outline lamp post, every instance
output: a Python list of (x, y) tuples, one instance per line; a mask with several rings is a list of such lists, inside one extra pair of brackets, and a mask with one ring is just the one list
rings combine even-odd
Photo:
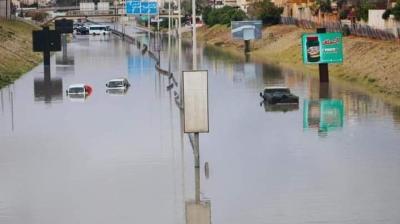
[(168, 9), (168, 75), (172, 74), (171, 73), (171, 0), (169, 0)]
[(196, 31), (196, 9), (195, 0), (192, 0), (192, 36), (193, 40), (192, 53), (193, 66), (192, 68), (193, 70), (197, 70), (197, 57), (196, 59), (197, 53), (197, 48)]

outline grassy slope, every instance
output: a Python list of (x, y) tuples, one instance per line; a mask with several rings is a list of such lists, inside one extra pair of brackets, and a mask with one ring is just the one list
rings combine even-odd
[[(330, 74), (334, 77), (340, 79), (358, 83), (371, 90), (383, 93), (386, 95), (400, 97), (400, 44), (392, 42), (379, 41), (355, 37), (344, 37), (344, 49), (345, 61), (343, 65), (330, 65)], [(318, 66), (310, 66), (303, 65), (301, 58), (301, 52), (300, 37), (303, 32), (312, 32), (312, 30), (306, 30), (292, 26), (286, 26), (279, 25), (266, 28), (263, 31), (263, 39), (252, 42), (252, 51), (251, 56), (256, 61), (280, 64), (284, 66), (311, 74), (318, 74)], [(230, 35), (230, 28), (218, 25), (210, 28), (203, 28), (199, 29), (199, 39), (213, 45), (222, 47), (238, 55), (243, 55), (243, 41), (233, 41)]]
[(23, 22), (14, 21), (10, 21), (0, 20), (0, 87), (1, 87), (13, 81), (18, 78), (23, 74), (27, 72), (35, 66), (40, 62), (42, 58), (40, 54), (32, 52), (32, 31), (36, 28)]

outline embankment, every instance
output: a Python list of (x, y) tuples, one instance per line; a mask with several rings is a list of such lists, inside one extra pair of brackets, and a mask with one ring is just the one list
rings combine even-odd
[[(373, 40), (369, 39), (349, 36), (344, 38), (344, 63), (340, 65), (330, 65), (330, 74), (334, 79), (347, 80), (359, 84), (373, 91), (382, 93), (387, 96), (400, 97), (400, 44), (395, 42)], [(300, 38), (303, 32), (313, 32), (313, 30), (306, 30), (295, 26), (279, 25), (263, 28), (263, 39), (255, 41), (253, 41), (252, 46), (251, 58), (255, 61), (279, 64), (285, 67), (311, 74), (318, 75), (318, 66), (312, 65), (305, 65), (302, 63)], [(243, 50), (244, 45), (243, 41), (236, 41), (232, 40), (229, 27), (217, 25), (210, 28), (205, 27), (198, 29), (198, 39), (242, 57), (244, 57)]]
[(42, 59), (41, 55), (37, 53), (32, 53), (32, 30), (37, 29), (37, 28), (31, 25), (22, 22), (16, 21), (8, 21), (0, 19), (0, 88), (10, 83), (18, 78), (23, 74), (30, 70), (39, 63)]

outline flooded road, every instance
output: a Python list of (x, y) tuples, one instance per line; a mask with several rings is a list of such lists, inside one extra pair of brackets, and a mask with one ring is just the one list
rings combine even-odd
[[(41, 65), (10, 86), (0, 90), (0, 223), (97, 223), (194, 223), (190, 215), (195, 195), (196, 182), (192, 149), (187, 136), (182, 134), (180, 112), (175, 104), (173, 91), (167, 91), (168, 78), (158, 74), (154, 68), (155, 62), (135, 46), (124, 42), (117, 37), (80, 37), (74, 39), (68, 46), (67, 54), (57, 53), (52, 59), (51, 79), (45, 79)], [(209, 71), (209, 96), (210, 134), (200, 134), (200, 196), (207, 214), (211, 214), (211, 222), (220, 224), (267, 223), (399, 223), (400, 186), (400, 109), (385, 103), (379, 99), (354, 90), (351, 85), (332, 83), (328, 86), (320, 86), (318, 79), (274, 66), (241, 61), (211, 48), (199, 48), (198, 67)], [(260, 104), (259, 92), (267, 85), (284, 85), (301, 98), (298, 107), (276, 107)], [(87, 83), (93, 87), (93, 94), (85, 99), (68, 98), (64, 90), (73, 83)], [(107, 93), (104, 86), (108, 79), (127, 76), (132, 85), (126, 93)], [(182, 50), (182, 70), (191, 68), (191, 47), (184, 43)], [(179, 81), (176, 46), (170, 66)], [(161, 56), (162, 67), (168, 68), (164, 41)]]

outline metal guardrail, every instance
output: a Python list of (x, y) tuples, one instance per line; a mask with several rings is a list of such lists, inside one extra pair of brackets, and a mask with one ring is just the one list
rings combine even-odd
[(315, 29), (318, 27), (326, 27), (328, 32), (347, 32), (352, 35), (356, 36), (382, 40), (399, 40), (400, 36), (398, 37), (392, 32), (380, 29), (373, 28), (367, 25), (358, 24), (346, 25), (348, 24), (343, 24), (339, 21), (335, 22), (324, 22), (318, 23), (313, 21), (307, 20), (301, 20), (296, 18), (290, 17), (281, 17), (281, 24), (290, 25), (295, 25), (307, 29)]

